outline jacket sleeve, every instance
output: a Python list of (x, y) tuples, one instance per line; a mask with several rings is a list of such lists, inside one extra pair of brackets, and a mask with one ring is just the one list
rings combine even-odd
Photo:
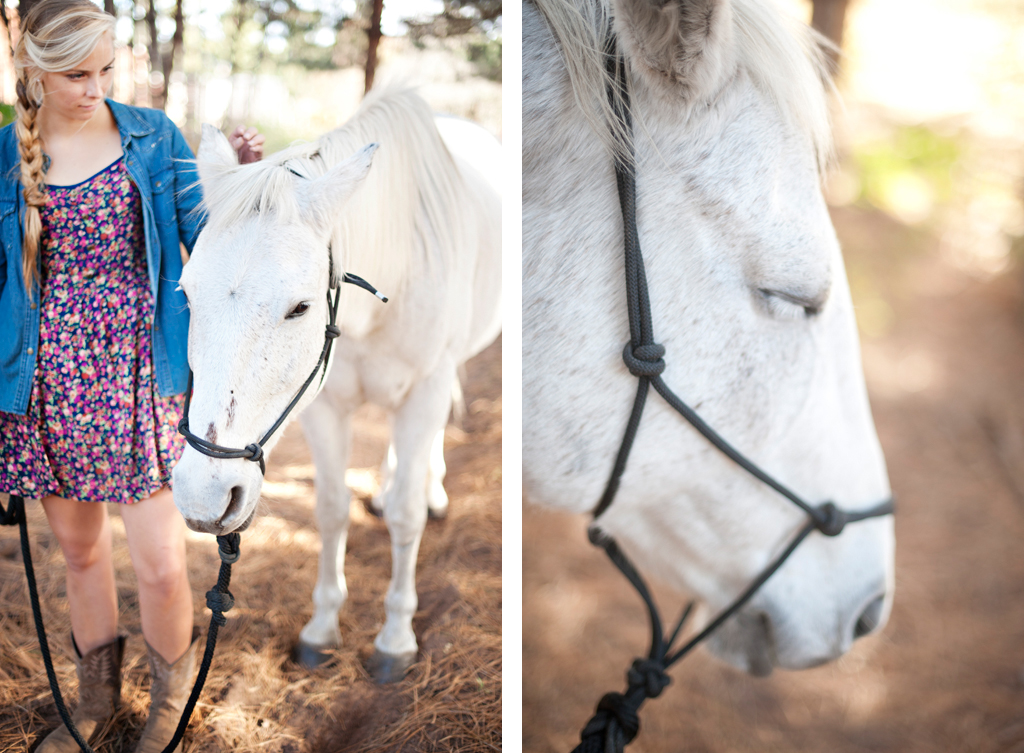
[(8, 261), (6, 245), (1, 237), (0, 240), (0, 297), (2, 297), (6, 282)]
[(172, 154), (175, 177), (175, 199), (179, 238), (190, 254), (205, 221), (206, 216), (202, 206), (202, 193), (194, 156), (190, 148), (178, 128), (168, 120), (172, 133)]

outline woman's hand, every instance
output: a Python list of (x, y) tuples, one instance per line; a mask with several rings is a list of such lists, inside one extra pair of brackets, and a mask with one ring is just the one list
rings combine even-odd
[(262, 158), (265, 137), (254, 128), (247, 128), (239, 125), (229, 137), (229, 143), (236, 152), (239, 164), (246, 164), (258, 161)]

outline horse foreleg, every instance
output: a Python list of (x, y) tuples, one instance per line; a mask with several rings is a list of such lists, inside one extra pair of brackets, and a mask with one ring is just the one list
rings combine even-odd
[[(444, 427), (435, 435), (431, 448), (426, 483), (426, 498), (429, 518), (443, 519), (447, 514), (449, 500), (443, 484), (446, 473), (446, 466), (444, 458)], [(372, 497), (369, 510), (378, 517), (382, 517), (383, 513), (384, 499), (395, 473), (396, 457), (394, 443), (392, 442), (380, 467), (380, 492)]]
[(415, 575), (416, 556), (427, 519), (426, 486), (431, 457), (431, 450), (439, 431), (446, 423), (450, 407), (451, 382), (455, 373), (454, 365), (446, 360), (429, 376), (415, 384), (404, 402), (395, 413), (392, 420), (392, 437), (396, 460), (394, 472), (384, 498), (384, 518), (390, 533), (393, 559), (392, 578), (385, 600), (386, 622), (374, 642), (376, 650), (370, 662), (370, 671), (378, 682), (398, 681), (415, 660), (418, 647), (411, 621), (417, 606)]
[(340, 646), (342, 640), (338, 622), (338, 614), (349, 594), (343, 568), (349, 527), (350, 491), (345, 482), (345, 471), (348, 465), (350, 448), (350, 420), (348, 416), (339, 417), (326, 402), (318, 400), (302, 416), (301, 420), (316, 467), (316, 513), (322, 544), (319, 560), (318, 577), (313, 594), (314, 613), (302, 630), (294, 654), (295, 660), (304, 666), (316, 667), (330, 659), (329, 650)]
[(388, 449), (379, 469), (379, 492), (371, 498), (369, 511), (377, 517), (383, 517), (384, 499), (395, 473), (396, 459), (394, 443), (392, 440), (389, 444)]
[(429, 517), (442, 520), (447, 514), (449, 500), (443, 484), (446, 473), (446, 466), (444, 458), (444, 439), (445, 431), (443, 427), (435, 436), (431, 447), (426, 489), (428, 512)]

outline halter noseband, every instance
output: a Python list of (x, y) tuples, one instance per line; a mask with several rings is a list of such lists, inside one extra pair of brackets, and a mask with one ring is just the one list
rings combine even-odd
[(322, 366), (321, 385), (325, 376), (334, 339), (342, 333), (336, 325), (341, 283), (353, 284), (370, 292), (385, 303), (389, 300), (366, 280), (354, 274), (344, 273), (339, 280), (335, 277), (332, 248), (328, 245), (329, 271), (329, 286), (326, 294), (330, 321), (326, 326), (324, 345), (316, 365), (298, 392), (272, 426), (259, 441), (248, 445), (242, 449), (221, 446), (193, 434), (189, 429), (188, 415), (193, 388), (193, 373), (190, 369), (183, 415), (178, 424), (178, 431), (194, 449), (208, 456), (221, 459), (242, 458), (259, 463), (261, 472), (265, 476), (264, 447), (269, 438), (279, 429), (306, 391)]
[[(631, 414), (609, 479), (597, 505), (588, 531), (590, 542), (602, 548), (642, 597), (649, 613), (652, 636), (647, 658), (635, 660), (627, 674), (628, 686), (625, 693), (609, 693), (601, 698), (595, 714), (581, 732), (581, 741), (573, 753), (620, 753), (639, 731), (638, 710), (646, 699), (657, 697), (670, 682), (667, 671), (748, 602), (761, 586), (777, 571), (810, 533), (816, 530), (829, 537), (840, 535), (847, 524), (892, 514), (895, 506), (891, 498), (865, 511), (846, 512), (831, 502), (813, 506), (754, 464), (719, 435), (667, 386), (660, 376), (665, 367), (665, 347), (654, 341), (651, 308), (635, 216), (636, 189), (632, 129), (624, 60), (617, 54), (615, 39), (610, 34), (606, 48), (606, 65), (614, 83), (607, 92), (614, 114), (630, 140), (614, 156), (617, 184), (624, 229), (625, 272), (630, 338), (623, 351), (623, 361), (639, 382)], [(596, 527), (597, 518), (613, 503), (637, 432), (650, 385), (705, 438), (747, 472), (763, 482), (806, 512), (809, 518), (780, 555), (770, 562), (731, 604), (694, 637), (673, 652), (672, 647), (692, 611), (694, 603), (688, 604), (666, 640), (658, 608), (645, 582), (613, 538)]]

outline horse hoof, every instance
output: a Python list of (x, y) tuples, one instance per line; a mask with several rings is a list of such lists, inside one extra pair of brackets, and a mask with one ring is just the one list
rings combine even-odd
[(375, 682), (379, 684), (387, 684), (401, 681), (409, 668), (415, 663), (417, 655), (416, 651), (395, 655), (375, 650), (373, 654), (368, 660), (366, 666)]
[(293, 649), (291, 658), (294, 662), (307, 669), (316, 669), (325, 665), (333, 659), (334, 655), (325, 647), (318, 647), (304, 642), (300, 640)]
[(428, 518), (432, 520), (442, 520), (446, 519), (448, 512), (447, 506), (439, 510), (435, 510), (428, 507)]

